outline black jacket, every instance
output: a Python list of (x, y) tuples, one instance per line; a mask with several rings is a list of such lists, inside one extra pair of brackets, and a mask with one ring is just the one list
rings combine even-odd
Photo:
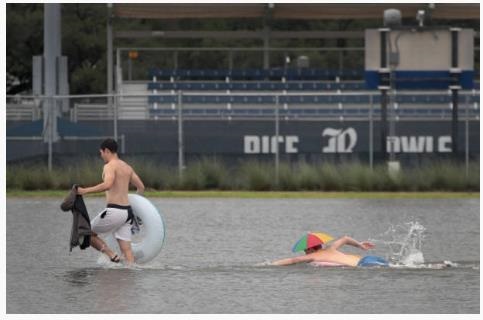
[(61, 204), (61, 208), (63, 211), (67, 211), (71, 210), (73, 215), (73, 220), (71, 232), (70, 245), (70, 251), (72, 251), (72, 248), (79, 245), (81, 250), (88, 248), (90, 245), (90, 238), (92, 233), (91, 228), (89, 216), (82, 196), (77, 194), (77, 185), (73, 185), (73, 186), (70, 192)]

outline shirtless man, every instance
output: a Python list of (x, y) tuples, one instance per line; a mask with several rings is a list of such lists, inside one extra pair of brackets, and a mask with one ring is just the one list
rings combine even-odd
[(105, 191), (107, 206), (104, 210), (91, 221), (91, 245), (96, 249), (104, 253), (114, 262), (120, 262), (120, 257), (108, 247), (104, 241), (97, 234), (102, 233), (112, 232), (117, 241), (127, 263), (131, 265), (134, 261), (131, 245), (131, 227), (133, 223), (134, 217), (128, 198), (129, 184), (132, 183), (137, 189), (138, 194), (144, 193), (144, 186), (141, 180), (131, 167), (125, 162), (119, 159), (117, 152), (118, 146), (116, 142), (112, 139), (107, 139), (100, 145), (100, 155), (105, 163), (103, 170), (103, 182), (95, 186), (84, 188), (78, 187), (77, 191), (80, 195)]
[(347, 236), (345, 236), (331, 243), (331, 244), (324, 248), (320, 245), (306, 249), (305, 251), (306, 255), (274, 261), (271, 265), (283, 266), (304, 262), (325, 263), (326, 265), (339, 266), (352, 266), (352, 267), (364, 265), (369, 267), (369, 263), (372, 265), (382, 265), (386, 266), (387, 262), (383, 258), (372, 256), (367, 256), (363, 258), (359, 255), (347, 254), (337, 250), (344, 245), (350, 245), (365, 250), (371, 249), (376, 246), (370, 242), (359, 242)]

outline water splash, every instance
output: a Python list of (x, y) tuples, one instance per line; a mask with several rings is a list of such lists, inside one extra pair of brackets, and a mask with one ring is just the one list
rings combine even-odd
[(387, 258), (389, 262), (393, 265), (416, 266), (424, 264), (424, 256), (422, 250), (422, 245), (425, 238), (425, 234), (426, 228), (417, 221), (412, 221), (401, 224), (392, 225), (383, 233), (377, 237), (381, 239), (370, 239), (374, 242), (379, 243), (388, 247), (389, 251)]
[(99, 253), (97, 260), (97, 264), (103, 268), (108, 269), (140, 269), (140, 265), (135, 263), (131, 264), (127, 264), (122, 260), (118, 263), (112, 262), (105, 254), (101, 253)]
[(121, 263), (115, 263), (111, 261), (110, 260), (105, 254), (101, 253), (99, 253), (97, 261), (97, 264), (104, 268), (118, 268), (120, 264)]

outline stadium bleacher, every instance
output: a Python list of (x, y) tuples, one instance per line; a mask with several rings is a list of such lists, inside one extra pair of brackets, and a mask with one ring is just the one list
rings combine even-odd
[[(293, 116), (300, 117), (312, 117), (317, 116), (331, 118), (336, 117), (363, 118), (367, 119), (369, 111), (368, 109), (355, 108), (335, 109), (320, 109), (299, 108), (295, 109), (283, 109), (279, 111), (280, 117), (289, 117)], [(272, 109), (253, 108), (233, 109), (228, 110), (220, 108), (214, 109), (185, 108), (183, 111), (184, 116), (239, 116), (250, 117), (269, 116), (273, 117), (276, 111)], [(426, 108), (424, 109), (399, 109), (395, 111), (395, 115), (399, 117), (428, 117), (448, 119), (451, 118), (451, 109), (432, 109)], [(151, 116), (168, 117), (172, 117), (177, 115), (177, 110), (169, 109), (150, 109)], [(380, 109), (374, 109), (372, 113), (376, 116), (380, 114)], [(478, 116), (478, 110), (471, 112), (471, 116)]]
[[(184, 92), (182, 100), (184, 106), (183, 115), (191, 116), (273, 117), (275, 110), (269, 107), (276, 103), (276, 95), (279, 95), (278, 103), (284, 106), (280, 111), (280, 116), (288, 118), (293, 117), (336, 117), (367, 118), (372, 95), (372, 103), (376, 105), (380, 103), (380, 96), (377, 91), (367, 91), (362, 70), (288, 69), (199, 70), (175, 69), (150, 69), (149, 76), (151, 81), (147, 83), (149, 109), (148, 113), (151, 118), (174, 117), (177, 111), (172, 106), (178, 102), (178, 91)], [(451, 96), (448, 90), (436, 93), (399, 94), (390, 102), (399, 106), (393, 111), (397, 117), (419, 117), (446, 118), (451, 117)], [(469, 102), (465, 96), (460, 95), (459, 100), (462, 104), (468, 102), (476, 106), (470, 109), (471, 116), (479, 116), (479, 93), (469, 97)], [(374, 108), (373, 115), (380, 115), (380, 109)]]
[(270, 79), (279, 80), (283, 78), (287, 80), (334, 80), (338, 78), (360, 80), (364, 80), (364, 70), (335, 70), (315, 68), (287, 68), (255, 69), (251, 68), (243, 69), (163, 69), (151, 68), (149, 71), (149, 77), (154, 81), (164, 79), (169, 79), (174, 78), (178, 80), (197, 79), (208, 80), (229, 78), (232, 80), (266, 80)]
[(280, 91), (284, 90), (297, 91), (322, 91), (345, 90), (349, 90), (356, 91), (365, 89), (365, 83), (360, 81), (329, 82), (313, 81), (292, 81), (288, 82), (260, 81), (246, 81), (232, 82), (210, 81), (179, 81), (175, 82), (148, 82), (148, 90), (169, 90), (216, 91), (221, 90), (244, 91), (271, 91), (276, 90)]

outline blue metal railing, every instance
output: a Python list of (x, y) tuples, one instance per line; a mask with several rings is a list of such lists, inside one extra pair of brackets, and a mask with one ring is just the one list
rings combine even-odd
[(264, 80), (265, 79), (279, 79), (284, 78), (288, 80), (308, 80), (321, 79), (332, 80), (337, 77), (341, 78), (356, 79), (363, 79), (364, 75), (364, 70), (355, 69), (349, 70), (336, 70), (313, 68), (284, 68), (262, 69), (174, 69), (165, 69), (151, 68), (149, 71), (149, 78), (166, 79), (172, 78), (181, 79), (220, 79), (229, 78), (234, 80), (239, 79)]

